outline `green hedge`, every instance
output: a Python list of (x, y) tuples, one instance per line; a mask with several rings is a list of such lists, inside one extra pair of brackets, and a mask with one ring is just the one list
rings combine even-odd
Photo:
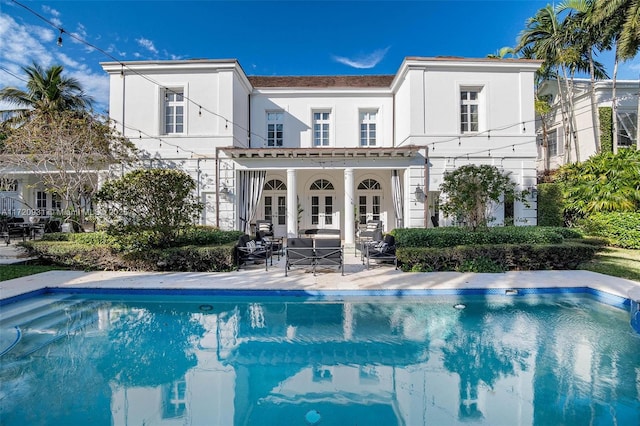
[(126, 252), (121, 252), (109, 245), (101, 244), (84, 244), (73, 241), (29, 241), (21, 244), (27, 249), (30, 256), (36, 256), (46, 263), (77, 269), (88, 270), (127, 270), (150, 271), (178, 271), (213, 272), (228, 271), (234, 269), (233, 257), (235, 244), (216, 246), (192, 246), (176, 247), (167, 249), (145, 250)]
[(501, 244), (466, 246), (440, 248), (418, 247), (398, 247), (397, 251), (398, 261), (403, 271), (424, 272), (446, 271), (473, 272), (498, 272), (510, 270), (547, 270), (552, 269), (559, 270), (576, 269), (579, 264), (592, 258), (599, 249), (597, 245), (570, 242), (561, 244)]
[(538, 226), (561, 227), (564, 225), (563, 207), (563, 201), (561, 189), (559, 185), (555, 183), (542, 183), (537, 186), (538, 191), (537, 202), (537, 220)]
[(640, 249), (640, 213), (632, 212), (608, 212), (606, 213), (596, 213), (589, 215), (587, 218), (579, 220), (578, 225), (589, 235), (605, 238), (611, 245), (628, 249)]
[(574, 229), (555, 227), (492, 227), (473, 232), (466, 228), (454, 227), (443, 227), (441, 228), (415, 229), (402, 228), (393, 230), (392, 233), (396, 239), (397, 245), (401, 247), (428, 247), (439, 248), (459, 246), (496, 244), (561, 244), (565, 238), (578, 238), (582, 236), (580, 232)]
[(234, 264), (234, 259), (235, 243), (221, 246), (189, 246), (177, 247), (161, 250), (159, 249), (126, 253), (123, 257), (130, 266), (138, 270), (155, 271), (212, 272), (221, 272), (230, 271), (236, 268)]

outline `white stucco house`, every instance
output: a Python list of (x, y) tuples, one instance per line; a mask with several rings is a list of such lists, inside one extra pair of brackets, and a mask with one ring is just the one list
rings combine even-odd
[[(586, 160), (598, 151), (596, 137), (611, 130), (603, 129), (594, 113), (599, 115), (603, 108), (612, 108), (614, 99), (613, 80), (595, 81), (595, 108), (591, 108), (591, 82), (587, 79), (575, 79), (572, 84), (570, 97), (564, 83), (559, 87), (557, 79), (546, 81), (539, 87), (539, 96), (550, 96), (551, 110), (544, 118), (546, 126), (538, 125), (538, 171), (554, 170), (562, 165)], [(637, 146), (638, 94), (640, 80), (617, 80), (616, 85), (615, 96), (617, 112), (618, 136), (618, 148)], [(570, 114), (561, 112), (561, 92), (566, 100), (567, 110), (570, 110), (569, 98), (573, 104), (574, 118), (574, 127), (570, 127)]]
[[(276, 236), (295, 236), (303, 229), (338, 229), (346, 243), (353, 242), (356, 225), (375, 218), (383, 221), (385, 233), (397, 227), (424, 227), (452, 225), (452, 219), (442, 217), (438, 211), (439, 189), (445, 171), (467, 164), (491, 164), (509, 172), (522, 190), (535, 187), (537, 155), (534, 104), (534, 74), (541, 64), (534, 60), (407, 57), (394, 75), (327, 76), (248, 76), (237, 60), (201, 60), (114, 62), (100, 64), (110, 76), (110, 117), (117, 123), (118, 129), (141, 149), (149, 167), (179, 167), (196, 178), (198, 195), (205, 205), (200, 223), (250, 232), (250, 225), (260, 218), (273, 221)], [(505, 213), (518, 225), (536, 225), (536, 203), (496, 206), (495, 225), (504, 223)]]

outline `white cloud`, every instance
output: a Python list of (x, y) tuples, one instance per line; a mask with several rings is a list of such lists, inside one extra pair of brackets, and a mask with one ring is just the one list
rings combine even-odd
[(369, 54), (362, 55), (352, 58), (345, 57), (341, 56), (334, 56), (333, 59), (338, 62), (351, 67), (359, 69), (368, 69), (373, 68), (384, 59), (385, 55), (389, 51), (390, 47), (385, 48), (376, 50)]
[(154, 54), (158, 54), (158, 51), (151, 40), (143, 38), (138, 38), (140, 39), (136, 39), (136, 42), (142, 47), (148, 50)]
[(50, 15), (49, 19), (56, 27), (61, 28), (62, 26), (62, 21), (59, 19), (61, 15), (59, 11), (50, 7), (46, 5), (42, 5), (42, 9), (45, 13)]

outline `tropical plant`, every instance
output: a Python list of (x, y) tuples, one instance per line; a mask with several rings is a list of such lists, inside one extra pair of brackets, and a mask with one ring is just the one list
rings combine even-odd
[(81, 85), (77, 79), (63, 76), (63, 67), (59, 65), (54, 65), (45, 70), (39, 65), (35, 63), (23, 69), (28, 78), (25, 90), (14, 87), (6, 87), (0, 90), (0, 100), (16, 105), (18, 108), (13, 111), (17, 120), (23, 122), (34, 112), (41, 112), (48, 113), (69, 110), (75, 111), (89, 109), (92, 103), (92, 98), (85, 93)]
[(640, 151), (629, 149), (625, 149), (616, 154), (610, 153), (602, 153), (592, 157), (583, 163), (569, 164), (560, 168), (557, 174), (557, 181), (562, 185), (565, 204), (565, 214), (573, 213), (579, 216), (586, 216), (595, 212), (632, 212), (640, 209)]
[(494, 166), (486, 165), (466, 165), (445, 173), (440, 189), (445, 198), (441, 205), (441, 209), (446, 216), (454, 217), (474, 230), (487, 225), (494, 218), (490, 216), (492, 204), (497, 204), (504, 200), (522, 201), (526, 202), (527, 191), (520, 192), (516, 191), (516, 184), (510, 177), (510, 172), (504, 173)]
[(178, 233), (183, 229), (193, 225), (202, 208), (201, 203), (196, 200), (194, 193), (196, 186), (195, 181), (183, 171), (167, 169), (139, 169), (128, 173), (120, 178), (106, 182), (96, 196), (100, 203), (100, 216), (106, 220), (109, 232), (116, 235), (124, 236), (131, 234), (145, 237), (148, 245), (160, 247), (170, 246), (177, 238)]

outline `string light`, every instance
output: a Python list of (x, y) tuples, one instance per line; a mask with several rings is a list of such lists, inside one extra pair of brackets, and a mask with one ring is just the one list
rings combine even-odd
[(526, 126), (524, 120), (522, 123), (523, 128), (522, 126), (522, 129), (523, 133), (526, 132)]
[(199, 104), (199, 108), (198, 115), (201, 116), (202, 116), (202, 108)]
[(62, 34), (64, 33), (64, 29), (60, 28), (59, 29), (59, 35), (57, 39), (57, 46), (62, 47), (63, 43)]

